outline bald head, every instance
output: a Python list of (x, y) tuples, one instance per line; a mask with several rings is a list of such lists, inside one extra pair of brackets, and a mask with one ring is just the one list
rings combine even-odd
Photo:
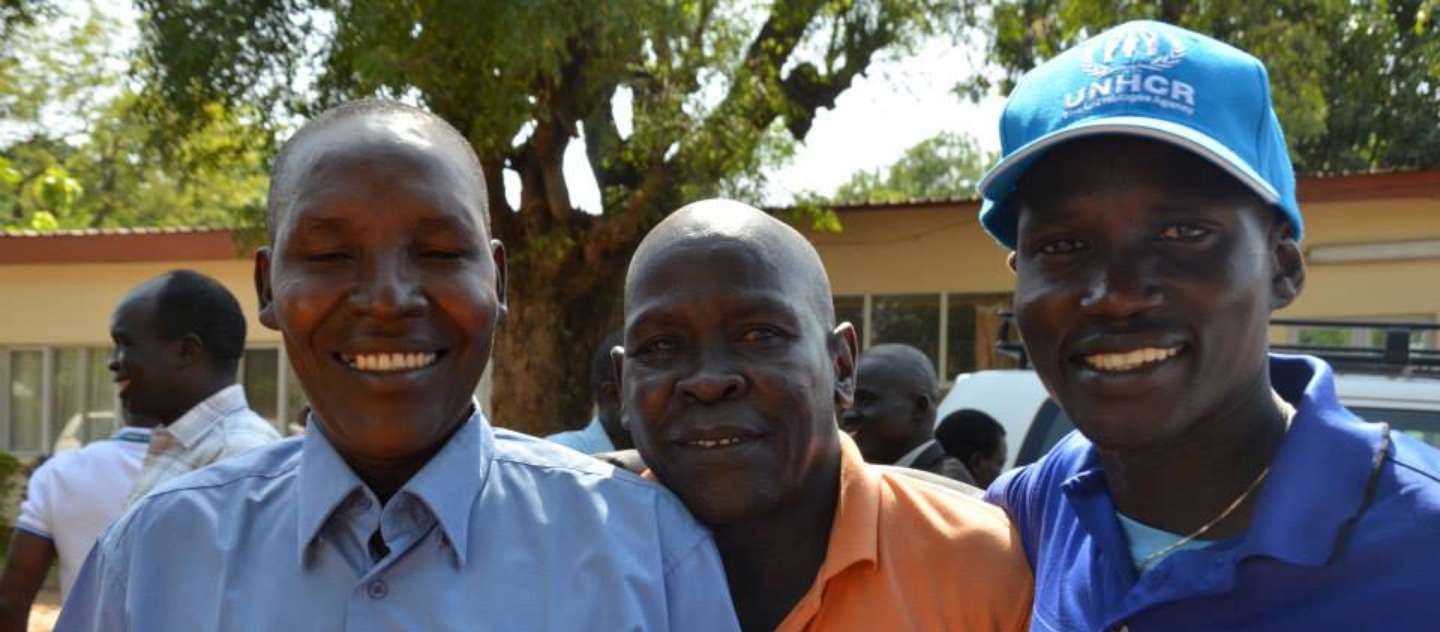
[(861, 376), (862, 386), (866, 375), (886, 374), (895, 385), (904, 387), (910, 393), (927, 397), (934, 401), (937, 397), (937, 376), (933, 363), (923, 352), (909, 345), (893, 343), (872, 346), (861, 354), (859, 371)]
[(708, 251), (720, 248), (730, 248), (748, 252), (753, 263), (773, 271), (793, 289), (801, 293), (820, 326), (827, 331), (835, 326), (830, 284), (817, 250), (798, 231), (761, 210), (739, 202), (723, 199), (711, 199), (690, 204), (674, 212), (653, 229), (640, 244), (631, 261), (626, 282), (626, 304), (632, 303), (636, 281), (653, 266), (670, 262), (681, 251)]
[(446, 121), (427, 111), (395, 101), (380, 99), (364, 99), (343, 104), (324, 112), (307, 122), (282, 147), (273, 161), (267, 207), (267, 226), (273, 241), (276, 229), (294, 202), (296, 192), (306, 179), (334, 159), (373, 160), (395, 155), (443, 161), (458, 181), (465, 184), (464, 196), (473, 200), (488, 225), (488, 206), (483, 174), (478, 158), (468, 140)]

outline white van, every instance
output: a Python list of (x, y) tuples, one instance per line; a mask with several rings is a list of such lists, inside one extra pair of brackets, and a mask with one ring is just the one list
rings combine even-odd
[[(1385, 348), (1342, 348), (1299, 345), (1273, 345), (1275, 352), (1306, 353), (1324, 358), (1336, 368), (1336, 390), (1343, 404), (1364, 419), (1388, 422), (1395, 430), (1405, 432), (1440, 448), (1440, 351), (1409, 348), (1413, 333), (1440, 332), (1440, 325), (1409, 323), (1384, 323), (1297, 321), (1273, 320), (1273, 326), (1372, 328), (1393, 331)], [(951, 412), (966, 408), (978, 410), (996, 419), (1006, 431), (1008, 450), (1005, 469), (1033, 463), (1075, 428), (1069, 417), (1049, 397), (1043, 384), (1032, 369), (982, 371), (959, 375), (937, 409), (937, 420), (942, 420)], [(1019, 348), (1017, 343), (1001, 343), (1002, 351), (1013, 353)], [(1025, 362), (1020, 349), (1022, 367)]]

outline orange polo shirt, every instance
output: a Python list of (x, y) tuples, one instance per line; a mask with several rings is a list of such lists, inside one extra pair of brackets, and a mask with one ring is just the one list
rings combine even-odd
[(872, 468), (865, 463), (853, 441), (842, 433), (840, 496), (825, 559), (811, 588), (782, 622), (775, 632), (1021, 631), (1028, 628), (1034, 581), (1018, 534), (1001, 509), (949, 489)]

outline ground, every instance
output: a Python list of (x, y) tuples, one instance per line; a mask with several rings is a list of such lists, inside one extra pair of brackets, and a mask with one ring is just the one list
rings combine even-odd
[(28, 628), (28, 632), (51, 632), (60, 612), (60, 596), (58, 590), (52, 587), (46, 587), (37, 597), (36, 601), (32, 608)]

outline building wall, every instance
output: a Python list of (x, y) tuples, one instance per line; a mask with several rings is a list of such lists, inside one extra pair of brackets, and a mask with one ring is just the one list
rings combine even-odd
[(129, 290), (144, 281), (169, 270), (187, 268), (218, 279), (235, 294), (247, 316), (247, 343), (279, 343), (279, 334), (260, 325), (253, 281), (253, 264), (248, 260), (175, 261), (131, 263), (106, 262), (67, 264), (60, 263), (0, 265), (0, 296), (7, 297), (5, 309), (0, 309), (0, 345), (109, 345), (109, 319), (114, 307)]

